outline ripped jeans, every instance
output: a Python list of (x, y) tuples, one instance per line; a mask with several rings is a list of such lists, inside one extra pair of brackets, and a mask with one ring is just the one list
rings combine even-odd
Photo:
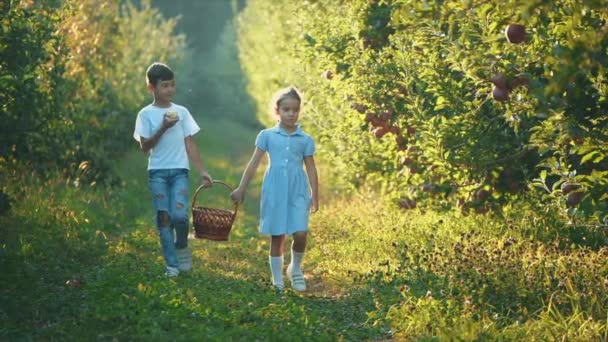
[(163, 254), (167, 266), (171, 267), (178, 268), (178, 261), (176, 253), (176, 249), (186, 248), (188, 243), (189, 217), (188, 213), (189, 207), (189, 188), (188, 169), (153, 169), (148, 171), (149, 175), (148, 185), (152, 195), (156, 216), (156, 221)]

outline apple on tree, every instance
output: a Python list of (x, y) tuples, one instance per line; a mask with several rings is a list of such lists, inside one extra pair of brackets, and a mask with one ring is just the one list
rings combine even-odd
[(492, 96), (494, 100), (502, 102), (508, 101), (509, 97), (509, 90), (505, 88), (501, 88), (494, 86), (492, 92)]
[(525, 41), (526, 39), (526, 29), (524, 25), (518, 24), (511, 24), (506, 27), (505, 31), (505, 35), (509, 43), (515, 44), (519, 44)]

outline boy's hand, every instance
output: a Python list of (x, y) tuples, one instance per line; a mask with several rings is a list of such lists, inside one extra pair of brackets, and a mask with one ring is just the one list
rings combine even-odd
[(244, 198), (244, 191), (239, 188), (235, 189), (230, 195), (231, 198), (235, 204), (240, 204), (243, 202)]
[(312, 198), (310, 204), (310, 212), (312, 213), (316, 213), (319, 209), (319, 205), (318, 198)]
[(213, 180), (211, 176), (206, 172), (202, 172), (200, 175), (200, 183), (204, 188), (212, 187), (213, 183)]
[(162, 128), (166, 130), (167, 129), (172, 127), (179, 121), (179, 117), (178, 119), (170, 119), (165, 113), (162, 125)]

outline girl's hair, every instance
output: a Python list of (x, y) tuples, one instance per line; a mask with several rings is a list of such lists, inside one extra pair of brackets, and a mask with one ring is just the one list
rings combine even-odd
[(302, 102), (302, 96), (300, 92), (297, 88), (293, 86), (289, 86), (278, 91), (273, 95), (271, 103), (271, 114), (275, 115), (281, 101), (287, 98), (292, 98), (297, 99), (301, 106)]

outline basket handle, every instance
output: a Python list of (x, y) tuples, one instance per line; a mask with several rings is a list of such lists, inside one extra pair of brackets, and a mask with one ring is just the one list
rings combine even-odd
[[(196, 190), (191, 203), (190, 209), (194, 208), (194, 206), (196, 203), (196, 199), (200, 191), (204, 188), (206, 188), (202, 185), (200, 185)], [(224, 182), (218, 180), (214, 180), (211, 182), (224, 185), (226, 187), (232, 192), (234, 189)], [(234, 205), (234, 214), (236, 218), (236, 216), (238, 208), (238, 204), (236, 202)]]

